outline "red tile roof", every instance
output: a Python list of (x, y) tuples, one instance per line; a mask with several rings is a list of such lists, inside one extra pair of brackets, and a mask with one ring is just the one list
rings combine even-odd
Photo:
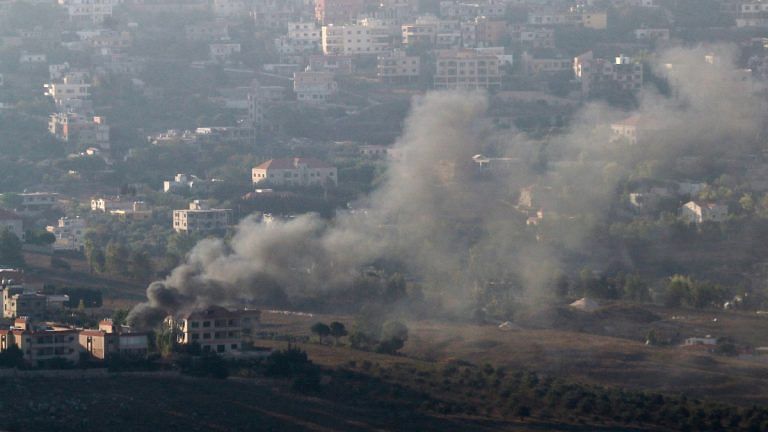
[(300, 164), (306, 164), (308, 168), (332, 168), (332, 166), (316, 158), (304, 158), (296, 157), (298, 158), (293, 158), (271, 159), (255, 167), (255, 169), (295, 169)]

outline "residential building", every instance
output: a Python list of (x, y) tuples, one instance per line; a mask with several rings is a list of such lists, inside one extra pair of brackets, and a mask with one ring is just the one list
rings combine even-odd
[(391, 46), (391, 38), (385, 28), (375, 26), (363, 25), (336, 25), (330, 24), (322, 27), (321, 36), (321, 46), (323, 54), (352, 55), (375, 55), (387, 51)]
[(690, 201), (683, 205), (680, 210), (680, 215), (683, 220), (689, 223), (698, 224), (705, 222), (723, 222), (728, 216), (728, 206), (724, 204), (714, 203), (707, 203), (694, 201)]
[(232, 56), (241, 52), (241, 45), (238, 43), (213, 43), (209, 45), (209, 53), (211, 60), (219, 62), (225, 61), (231, 58)]
[(293, 89), (298, 101), (310, 103), (322, 103), (326, 102), (328, 98), (336, 94), (338, 88), (332, 73), (328, 72), (303, 71), (294, 73)]
[(47, 92), (45, 94), (51, 97), (57, 105), (69, 99), (88, 99), (90, 95), (89, 91), (91, 85), (86, 81), (86, 77), (81, 74), (66, 75), (60, 82), (55, 82), (43, 85)]
[(228, 25), (223, 21), (209, 21), (185, 26), (185, 35), (188, 40), (193, 41), (215, 41), (224, 40), (229, 38)]
[(461, 40), (461, 23), (457, 20), (442, 20), (436, 17), (429, 15), (425, 15), (417, 18), (414, 22), (401, 25), (402, 44), (407, 47), (418, 46), (425, 47), (448, 48), (459, 47)]
[(56, 206), (59, 196), (57, 193), (45, 192), (26, 192), (18, 194), (21, 199), (21, 204), (17, 207), (16, 212), (22, 215), (35, 215), (49, 210)]
[(16, 235), (20, 240), (24, 240), (23, 220), (21, 216), (9, 210), (0, 209), (0, 230), (7, 230)]
[(768, 2), (757, 0), (746, 1), (740, 5), (740, 8), (735, 20), (736, 26), (740, 28), (751, 27), (764, 28), (768, 27)]
[(632, 115), (632, 116), (611, 124), (611, 141), (625, 141), (631, 144), (635, 144), (639, 141), (644, 138), (646, 130), (643, 126), (643, 120), (641, 116), (637, 115)]
[(670, 39), (670, 30), (665, 28), (642, 28), (634, 30), (635, 39), (643, 41), (666, 41)]
[(47, 226), (46, 230), (51, 233), (57, 238), (53, 245), (54, 250), (82, 250), (85, 243), (85, 235), (87, 227), (87, 221), (78, 216), (73, 218), (67, 217), (60, 217), (56, 226)]
[(287, 158), (283, 159), (271, 159), (257, 166), (252, 169), (252, 181), (254, 185), (266, 184), (271, 185), (300, 186), (325, 185), (328, 184), (338, 185), (338, 181), (337, 168), (317, 159), (311, 158)]
[(590, 51), (574, 58), (573, 67), (575, 78), (581, 82), (582, 92), (585, 96), (595, 92), (608, 90), (637, 91), (643, 86), (643, 67), (641, 63), (629, 57), (621, 55), (617, 56), (614, 62), (603, 58), (595, 58), (594, 53)]
[(534, 49), (523, 52), (521, 61), (524, 72), (529, 75), (553, 74), (567, 71), (572, 68), (572, 59), (566, 56), (558, 51), (550, 49)]
[(223, 144), (229, 143), (234, 144), (252, 143), (254, 140), (254, 128), (249, 126), (236, 126), (232, 127), (201, 127), (196, 129), (194, 133), (196, 143), (201, 146), (205, 146)]
[(241, 350), (244, 342), (251, 340), (254, 335), (260, 320), (260, 310), (231, 310), (218, 306), (211, 306), (179, 317), (169, 317), (166, 321), (177, 333), (177, 342), (184, 345), (195, 343), (199, 344), (203, 352), (212, 352), (223, 354)]
[(3, 312), (3, 318), (12, 318), (21, 316), (25, 316), (35, 318), (44, 318), (50, 313), (63, 310), (64, 306), (69, 300), (68, 295), (48, 295), (28, 289), (21, 283), (15, 282), (10, 283), (6, 281), (2, 288)]
[(288, 34), (275, 39), (275, 43), (277, 50), (283, 55), (298, 54), (317, 51), (320, 47), (321, 43), (321, 29), (315, 22), (292, 22), (288, 24)]
[(380, 81), (389, 83), (400, 82), (408, 82), (417, 80), (421, 74), (421, 65), (419, 56), (410, 56), (403, 50), (397, 49), (387, 53), (381, 54), (377, 57), (377, 76)]
[(448, 18), (454, 18), (462, 20), (469, 20), (479, 16), (487, 17), (504, 18), (507, 10), (507, 1), (499, 0), (481, 0), (474, 2), (468, 2), (460, 0), (444, 0), (439, 3), (440, 9), (440, 16)]
[(436, 62), (436, 71), (434, 77), (434, 88), (439, 89), (462, 89), (475, 90), (479, 89), (492, 90), (498, 90), (501, 86), (501, 62), (495, 55), (483, 54), (475, 50), (444, 50), (438, 52)]
[(221, 18), (232, 18), (243, 15), (247, 15), (249, 10), (245, 0), (213, 0), (212, 5), (214, 16)]
[(541, 27), (522, 24), (514, 24), (507, 27), (511, 40), (525, 49), (551, 49), (555, 48), (554, 29), (549, 27)]
[(113, 16), (113, 7), (118, 4), (119, 0), (58, 0), (58, 4), (66, 9), (70, 21), (98, 24), (103, 23), (105, 18)]
[(364, 0), (315, 0), (315, 19), (323, 25), (334, 24), (342, 24), (351, 22), (359, 16), (362, 12), (365, 4)]
[(105, 118), (101, 116), (87, 116), (73, 112), (60, 112), (49, 115), (49, 132), (58, 139), (65, 142), (72, 143), (80, 148), (95, 147), (107, 150), (111, 148), (110, 137), (110, 127), (106, 122)]
[(352, 56), (346, 55), (328, 54), (330, 55), (310, 55), (309, 60), (308, 71), (325, 72), (329, 72), (335, 75), (349, 75), (353, 74), (355, 70)]
[(37, 367), (42, 366), (49, 362), (63, 359), (73, 364), (78, 363), (80, 351), (77, 336), (79, 330), (50, 323), (35, 323), (30, 317), (20, 317), (15, 320), (13, 327), (9, 329), (0, 329), (0, 351), (4, 351), (14, 344), (22, 351), (24, 360), (28, 365)]
[(148, 350), (148, 335), (145, 333), (135, 333), (131, 332), (129, 327), (115, 325), (110, 318), (100, 321), (98, 329), (86, 329), (79, 332), (78, 341), (81, 349), (96, 359), (103, 360), (115, 355), (120, 355), (121, 357), (140, 358), (146, 357)]
[(230, 226), (232, 222), (232, 209), (215, 209), (209, 208), (208, 204), (202, 200), (195, 200), (189, 204), (189, 209), (177, 210), (173, 210), (173, 229), (177, 232), (191, 233), (206, 232), (224, 230)]
[(172, 180), (167, 180), (163, 182), (163, 192), (167, 193), (171, 192), (171, 193), (183, 191), (198, 192), (205, 192), (209, 191), (211, 187), (217, 180), (203, 180), (194, 175), (189, 175), (181, 173), (177, 173)]

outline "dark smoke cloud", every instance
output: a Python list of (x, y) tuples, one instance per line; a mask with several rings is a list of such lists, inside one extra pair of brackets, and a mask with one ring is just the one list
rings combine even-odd
[[(519, 278), (529, 302), (543, 301), (562, 265), (563, 250), (578, 250), (591, 227), (609, 205), (615, 183), (628, 173), (611, 159), (618, 154), (638, 150), (619, 148), (608, 140), (608, 123), (633, 113), (619, 113), (601, 104), (589, 104), (578, 114), (569, 132), (550, 139), (548, 171), (532, 171), (530, 158), (539, 144), (516, 132), (499, 132), (483, 117), (488, 108), (487, 97), (481, 93), (435, 92), (415, 100), (401, 139), (395, 145), (403, 158), (390, 164), (384, 184), (369, 197), (370, 208), (364, 213), (342, 214), (329, 223), (313, 214), (267, 225), (249, 217), (242, 221), (230, 242), (210, 238), (199, 243), (169, 277), (149, 285), (146, 302), (133, 309), (128, 320), (143, 327), (154, 325), (163, 315), (179, 313), (210, 304), (230, 305), (246, 301), (265, 301), (276, 288), (284, 288), (289, 295), (324, 292), (347, 286), (363, 267), (382, 259), (395, 260), (407, 266), (409, 273), (459, 304), (472, 301), (479, 281)], [(644, 118), (646, 128), (664, 131), (662, 140), (651, 149), (642, 150), (665, 162), (687, 153), (701, 153), (720, 148), (725, 137), (733, 147), (758, 135), (762, 117), (753, 82), (744, 80), (733, 68), (733, 47), (674, 49), (653, 58), (654, 70), (668, 80), (674, 92), (669, 98), (652, 91), (642, 93), (636, 113)], [(556, 246), (541, 241), (524, 225), (527, 215), (515, 207), (519, 188), (534, 185), (559, 191), (548, 207), (562, 216), (581, 215), (580, 225), (571, 220), (553, 228), (549, 236), (557, 238)], [(471, 157), (489, 148), (501, 149), (501, 155), (522, 157), (519, 166), (507, 174), (480, 180), (475, 178)], [(703, 60), (711, 51), (718, 55), (713, 65)]]

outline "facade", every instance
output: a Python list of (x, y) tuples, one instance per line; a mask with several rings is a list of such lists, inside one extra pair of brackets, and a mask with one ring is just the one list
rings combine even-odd
[(670, 30), (663, 28), (642, 28), (634, 30), (635, 39), (643, 41), (665, 41), (670, 39)]
[(349, 75), (353, 74), (355, 70), (352, 56), (331, 54), (332, 55), (311, 55), (309, 58), (309, 71), (322, 72), (329, 72), (338, 75)]
[(231, 311), (225, 308), (217, 306), (212, 306), (205, 309), (195, 311), (178, 318), (171, 318), (167, 320), (177, 331), (177, 342), (184, 345), (195, 343), (199, 344), (203, 352), (213, 352), (222, 354), (241, 350), (244, 341), (250, 340), (253, 336), (260, 320), (260, 310), (241, 310)]
[(535, 50), (525, 51), (522, 55), (522, 65), (523, 69), (527, 75), (553, 74), (567, 71), (572, 68), (572, 60), (561, 53), (557, 51), (548, 49), (533, 49)]
[(298, 101), (309, 103), (324, 103), (330, 97), (337, 93), (337, 84), (332, 73), (328, 72), (322, 72), (306, 71), (304, 72), (298, 72), (294, 73), (294, 79), (293, 88)]
[(634, 115), (622, 120), (611, 124), (611, 141), (626, 141), (630, 144), (636, 144), (642, 137), (644, 131), (641, 126), (642, 118), (638, 115)]
[(31, 366), (43, 366), (48, 362), (58, 359), (63, 359), (73, 364), (78, 363), (80, 351), (77, 338), (78, 331), (74, 329), (47, 323), (38, 324), (28, 317), (21, 317), (16, 319), (12, 328), (0, 330), (0, 351), (4, 351), (14, 344), (22, 351), (24, 361)]
[(173, 210), (173, 229), (177, 232), (183, 232), (187, 233), (196, 232), (209, 232), (219, 230), (223, 230), (230, 226), (232, 219), (232, 209), (211, 209), (204, 201), (196, 200), (189, 204), (189, 209), (177, 210)]
[(49, 115), (49, 132), (58, 139), (65, 142), (73, 143), (82, 148), (89, 147), (97, 147), (105, 150), (110, 148), (110, 127), (106, 122), (105, 118), (100, 116), (86, 116), (72, 112), (60, 112)]
[(118, 2), (118, 0), (58, 0), (58, 4), (66, 9), (69, 19), (76, 22), (89, 22), (95, 24), (99, 24), (104, 22), (105, 18), (113, 16), (113, 8)]
[(613, 62), (602, 58), (595, 58), (591, 51), (574, 58), (573, 67), (575, 77), (581, 82), (583, 95), (588, 95), (600, 90), (608, 88), (613, 88), (625, 91), (637, 91), (643, 86), (643, 65), (629, 57), (620, 55)]
[(680, 215), (682, 219), (689, 223), (698, 224), (705, 222), (722, 222), (728, 217), (728, 206), (723, 204), (713, 203), (705, 203), (694, 201), (690, 201), (683, 205), (680, 210)]
[(46, 317), (49, 313), (56, 312), (63, 310), (65, 303), (69, 301), (68, 295), (48, 295), (32, 291), (26, 291), (23, 285), (13, 285), (7, 284), (2, 288), (3, 308), (3, 318), (13, 318), (23, 316), (39, 319)]
[(8, 230), (17, 236), (21, 240), (25, 239), (24, 238), (23, 220), (21, 216), (11, 211), (3, 209), (0, 209), (0, 230)]
[(473, 90), (477, 89), (496, 90), (501, 87), (501, 74), (500, 61), (497, 56), (479, 53), (474, 50), (446, 50), (438, 53), (436, 63), (436, 72), (434, 78), (434, 88), (439, 89), (466, 89)]
[(94, 358), (100, 360), (104, 360), (114, 355), (133, 358), (141, 358), (146, 357), (148, 350), (148, 335), (145, 333), (132, 333), (129, 328), (115, 325), (110, 318), (100, 321), (98, 329), (88, 329), (80, 331), (78, 337), (80, 348)]
[(65, 101), (71, 99), (88, 99), (90, 95), (90, 89), (91, 85), (87, 82), (84, 76), (76, 74), (77, 75), (67, 75), (60, 81), (43, 85), (46, 90), (45, 94), (51, 97), (58, 106)]
[(408, 82), (418, 80), (421, 74), (420, 56), (409, 56), (404, 50), (395, 50), (389, 53), (382, 54), (377, 57), (377, 76), (380, 81), (385, 82)]
[(45, 229), (56, 237), (56, 241), (53, 245), (54, 249), (63, 250), (80, 250), (84, 247), (85, 241), (85, 234), (87, 227), (86, 220), (77, 217), (73, 218), (67, 217), (63, 217), (58, 220), (57, 226), (49, 226)]
[(42, 192), (30, 192), (18, 194), (22, 201), (20, 206), (16, 209), (19, 214), (26, 215), (32, 215), (47, 211), (54, 207), (57, 203), (58, 197), (58, 193)]
[(322, 27), (321, 38), (321, 42), (322, 52), (327, 55), (333, 54), (340, 55), (375, 55), (387, 51), (391, 45), (391, 37), (384, 28), (366, 25), (335, 25), (331, 24)]
[(363, 11), (364, 5), (364, 0), (315, 0), (315, 19), (324, 25), (331, 24), (342, 24), (350, 22), (356, 18)]
[(252, 181), (254, 185), (264, 185), (307, 186), (332, 184), (337, 186), (338, 182), (336, 168), (322, 161), (312, 158), (287, 158), (285, 159), (273, 159), (265, 162), (257, 166), (252, 169)]
[(241, 45), (238, 43), (213, 43), (209, 45), (209, 53), (211, 60), (215, 61), (220, 62), (227, 60), (232, 57), (232, 56), (241, 52)]
[(413, 22), (401, 25), (402, 44), (407, 47), (416, 46), (421, 46), (443, 48), (448, 48), (457, 47), (461, 40), (461, 23), (457, 20), (442, 20), (430, 15), (426, 15), (418, 18)]
[(321, 41), (321, 29), (315, 22), (289, 22), (287, 35), (275, 39), (275, 44), (276, 48), (280, 54), (287, 55), (299, 54), (311, 52), (315, 52), (319, 49)]

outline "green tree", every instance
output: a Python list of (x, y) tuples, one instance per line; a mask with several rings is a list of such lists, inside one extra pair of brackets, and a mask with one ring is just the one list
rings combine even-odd
[(153, 266), (149, 254), (145, 251), (132, 251), (129, 258), (128, 267), (128, 273), (130, 277), (136, 280), (149, 280), (153, 275)]
[(325, 337), (326, 337), (332, 332), (329, 326), (321, 322), (316, 322), (311, 328), (312, 333), (317, 335), (320, 343), (323, 343)]
[(22, 249), (22, 243), (18, 236), (8, 229), (4, 229), (0, 234), (0, 264), (15, 267), (20, 267), (25, 265)]
[(673, 275), (670, 279), (667, 285), (664, 298), (664, 302), (667, 307), (679, 307), (689, 302), (690, 295), (693, 284), (692, 280), (689, 276), (677, 275)]
[(105, 258), (103, 250), (101, 248), (97, 247), (93, 240), (89, 239), (85, 241), (84, 249), (84, 253), (91, 273), (100, 273), (104, 271), (105, 263)]
[(334, 339), (336, 345), (338, 345), (340, 338), (346, 336), (348, 333), (346, 328), (343, 323), (335, 321), (330, 324), (330, 334)]
[(381, 353), (394, 354), (403, 347), (408, 338), (408, 328), (402, 323), (398, 321), (388, 321), (383, 325), (381, 338), (379, 343), (376, 348), (376, 351)]
[(129, 271), (127, 267), (128, 261), (128, 252), (124, 245), (114, 241), (110, 241), (106, 247), (105, 256), (105, 269), (107, 273), (114, 275), (120, 275), (125, 274)]

